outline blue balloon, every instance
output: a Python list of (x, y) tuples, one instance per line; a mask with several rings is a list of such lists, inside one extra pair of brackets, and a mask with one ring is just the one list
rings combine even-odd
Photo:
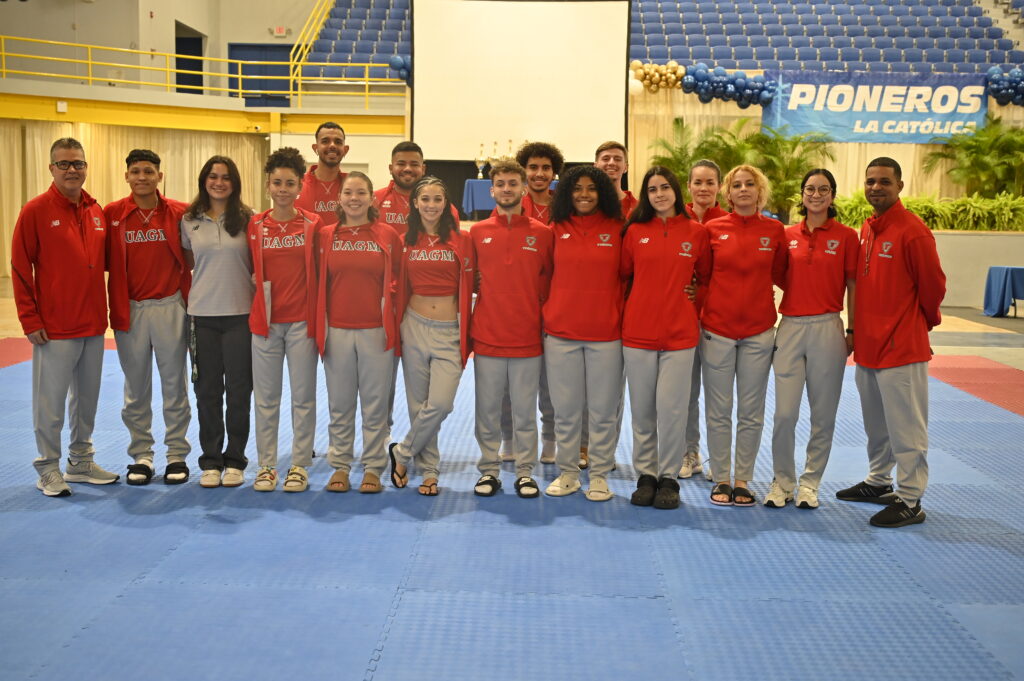
[(737, 105), (741, 109), (747, 109), (751, 104), (752, 103), (745, 98), (739, 100)]
[(732, 74), (731, 75), (734, 80), (742, 79), (746, 79), (747, 77), (744, 71), (737, 71)]
[(696, 89), (697, 93), (712, 93), (712, 84), (708, 81), (698, 82)]
[(403, 58), (399, 55), (393, 55), (389, 61), (389, 65), (391, 69), (398, 71), (404, 68)]
[(1012, 98), (1009, 94), (1005, 93), (1001, 93), (995, 97), (998, 104), (1004, 106), (1010, 103)]
[(1024, 105), (1024, 94), (1020, 93), (1015, 93), (1012, 98), (1012, 102), (1016, 105), (1021, 106), (1019, 105)]
[(1024, 78), (1024, 72), (1019, 68), (1014, 68), (1008, 74), (1011, 79), (1015, 79), (1020, 80), (1018, 79)]
[(747, 83), (746, 78), (734, 77), (733, 84), (738, 91), (744, 91), (747, 87)]
[(721, 66), (715, 67), (713, 72), (715, 76), (720, 77), (724, 77), (728, 75), (727, 70)]
[(773, 94), (767, 91), (761, 91), (759, 98), (759, 102), (763, 107), (771, 103), (773, 99)]
[(990, 77), (1003, 74), (1002, 68), (998, 66), (993, 66), (987, 71), (987, 75)]
[(404, 80), (407, 80), (409, 76), (409, 72), (407, 69), (403, 68), (399, 70), (399, 77)]
[(707, 71), (709, 66), (703, 62), (699, 62), (693, 66), (691, 70), (696, 71)]
[(710, 76), (707, 70), (705, 69), (703, 70), (699, 70), (694, 73), (694, 79), (699, 83), (703, 83), (708, 82)]
[(412, 69), (412, 63), (411, 56), (407, 55), (403, 55), (402, 60), (404, 68), (411, 73)]
[(727, 84), (724, 89), (724, 93), (727, 99), (734, 99), (737, 94), (737, 90), (735, 86), (731, 84)]
[(713, 94), (706, 92), (702, 92), (698, 94), (699, 101), (703, 103), (710, 103), (713, 98)]
[(684, 92), (691, 93), (693, 92), (695, 88), (697, 83), (695, 78), (691, 75), (687, 74), (682, 78), (681, 83), (682, 88)]
[(765, 77), (761, 74), (757, 74), (751, 78), (752, 81), (759, 84), (764, 84), (765, 82)]

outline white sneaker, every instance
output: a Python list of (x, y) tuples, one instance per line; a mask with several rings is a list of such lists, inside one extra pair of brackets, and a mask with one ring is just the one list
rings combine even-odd
[(813, 509), (818, 508), (819, 504), (817, 490), (805, 485), (800, 485), (796, 500), (796, 507), (803, 509)]
[(591, 476), (590, 481), (590, 485), (585, 495), (588, 500), (597, 502), (610, 500), (614, 495), (609, 488), (606, 479), (602, 477)]
[(689, 452), (684, 455), (682, 466), (678, 478), (689, 479), (693, 474), (702, 472), (702, 466), (699, 452)]
[(554, 441), (546, 440), (542, 440), (542, 450), (541, 452), (540, 463), (545, 464), (552, 464), (556, 462), (556, 444)]
[(780, 508), (784, 507), (788, 502), (793, 500), (792, 491), (784, 489), (773, 479), (768, 493), (765, 498), (764, 505), (769, 507)]
[(202, 472), (199, 483), (201, 487), (208, 488), (213, 488), (221, 486), (221, 479), (222, 475), (220, 470), (215, 469), (209, 469)]
[(269, 466), (260, 467), (253, 486), (253, 490), (261, 492), (270, 492), (276, 489), (278, 480), (278, 476), (275, 469)]
[(226, 487), (236, 487), (241, 486), (244, 482), (244, 471), (240, 469), (227, 467), (224, 471), (221, 482), (222, 485)]
[(581, 487), (578, 477), (567, 473), (562, 473), (546, 488), (545, 493), (550, 496), (566, 496), (578, 491)]
[(41, 475), (36, 484), (37, 487), (44, 495), (54, 497), (64, 497), (69, 496), (73, 493), (58, 469)]
[(513, 445), (513, 441), (508, 440), (504, 440), (501, 446), (500, 453), (502, 461), (514, 461), (515, 459)]
[(93, 461), (83, 461), (75, 463), (68, 463), (64, 476), (64, 480), (68, 482), (78, 482), (99, 485), (111, 484), (117, 482), (120, 476), (104, 469)]

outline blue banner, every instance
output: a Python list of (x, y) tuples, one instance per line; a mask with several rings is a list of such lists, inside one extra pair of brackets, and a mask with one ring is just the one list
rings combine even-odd
[(777, 129), (787, 126), (789, 134), (824, 133), (837, 142), (928, 143), (934, 138), (970, 131), (984, 124), (988, 100), (985, 91), (984, 74), (885, 74), (861, 72), (837, 72), (767, 71), (765, 77), (780, 82), (773, 102), (763, 110), (762, 125)]

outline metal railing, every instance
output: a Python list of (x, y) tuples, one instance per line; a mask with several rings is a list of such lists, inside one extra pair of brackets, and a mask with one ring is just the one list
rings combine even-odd
[[(276, 96), (294, 98), (296, 107), (301, 107), (302, 93), (309, 94), (309, 85), (349, 85), (346, 89), (318, 89), (315, 94), (329, 96), (364, 97), (366, 109), (373, 97), (404, 97), (404, 91), (373, 90), (373, 86), (402, 86), (403, 82), (400, 78), (370, 77), (370, 68), (387, 68), (386, 64), (350, 63), (315, 63), (305, 61), (314, 37), (323, 21), (320, 5), (330, 6), (330, 0), (320, 0), (304, 27), (288, 61), (256, 61), (209, 57), (103, 46), (0, 35), (0, 78), (19, 76), (33, 78), (84, 81), (87, 85), (106, 84), (129, 85), (163, 90), (169, 92), (181, 90), (241, 97)], [(304, 74), (304, 66), (362, 67), (362, 78), (310, 76)], [(246, 73), (254, 69), (269, 66), (286, 67), (287, 73), (279, 75)], [(177, 74), (200, 76), (205, 80), (201, 85), (178, 84)], [(84, 67), (84, 73), (61, 73), (54, 65), (75, 65)], [(176, 67), (179, 59), (203, 62), (200, 70)], [(282, 87), (270, 89), (246, 86), (253, 81), (270, 81)], [(129, 61), (131, 57), (162, 61), (162, 65), (145, 65)], [(70, 48), (76, 51), (76, 57), (58, 56), (52, 53)], [(26, 51), (33, 47), (50, 53), (32, 54)], [(123, 76), (130, 71), (135, 71), (136, 78)]]

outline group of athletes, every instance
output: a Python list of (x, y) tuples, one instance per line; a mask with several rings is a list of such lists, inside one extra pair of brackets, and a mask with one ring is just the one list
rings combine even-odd
[[(553, 497), (580, 491), (580, 470), (589, 468), (587, 499), (607, 501), (628, 385), (636, 485), (630, 502), (668, 510), (680, 506), (679, 479), (705, 474), (713, 482), (710, 503), (746, 507), (758, 502), (749, 486), (762, 435), (769, 372), (774, 367), (773, 479), (763, 504), (814, 509), (831, 446), (847, 356), (853, 351), (868, 446), (867, 479), (836, 494), (839, 499), (882, 504), (870, 523), (892, 528), (924, 521), (920, 500), (927, 484), (928, 331), (939, 323), (945, 280), (930, 230), (900, 203), (901, 168), (885, 156), (867, 164), (864, 189), (874, 212), (858, 232), (835, 221), (836, 180), (827, 169), (812, 169), (802, 178), (802, 220), (789, 228), (762, 213), (772, 190), (760, 169), (742, 164), (724, 175), (712, 160), (697, 161), (685, 178), (690, 204), (675, 173), (658, 165), (645, 171), (637, 198), (621, 188), (627, 149), (614, 141), (598, 146), (594, 163), (563, 169), (563, 155), (554, 145), (533, 141), (489, 168), (495, 210), (465, 231), (443, 181), (428, 175), (420, 146), (404, 141), (392, 150), (389, 185), (376, 191), (367, 175), (340, 169), (348, 148), (343, 128), (328, 121), (314, 133), (318, 163), (308, 168), (297, 149), (277, 149), (263, 167), (272, 208), (255, 215), (243, 202), (237, 164), (225, 156), (212, 156), (199, 172), (197, 196), (187, 205), (160, 195), (160, 157), (151, 150), (132, 150), (125, 161), (129, 195), (102, 208), (83, 188), (88, 167), (82, 145), (70, 137), (54, 141), (50, 153), (51, 188), (24, 205), (15, 228), (12, 250), (13, 285), (19, 317), (33, 350), (33, 409), (39, 490), (51, 497), (71, 494), (68, 482), (111, 484), (120, 478), (96, 464), (92, 440), (108, 314), (125, 379), (122, 418), (129, 432), (127, 484), (148, 485), (155, 473), (152, 427), (152, 359), (160, 376), (166, 447), (165, 484), (188, 481), (188, 354), (199, 420), (201, 487), (242, 486), (253, 403), (258, 464), (254, 490), (300, 492), (308, 489), (316, 422), (316, 362), (323, 361), (329, 405), (328, 492), (350, 491), (357, 405), (362, 419), (361, 493), (381, 493), (386, 473), (394, 487), (405, 488), (415, 467), (422, 495), (437, 495), (441, 460), (437, 439), (471, 354), (475, 380), (475, 434), (480, 450), (475, 495), (499, 493), (501, 460), (513, 460), (517, 495), (538, 497), (537, 463), (557, 463), (558, 475), (544, 490)], [(292, 437), (290, 467), (278, 472), (279, 421), (284, 365), (290, 382)], [(805, 389), (810, 407), (810, 437), (802, 474), (795, 467), (795, 430)], [(410, 426), (404, 438), (392, 440), (392, 416), (399, 365), (404, 379)], [(709, 470), (704, 473), (699, 445), (699, 399), (703, 384)], [(60, 469), (65, 402), (71, 431), (67, 467)], [(784, 291), (776, 308), (774, 286)]]

